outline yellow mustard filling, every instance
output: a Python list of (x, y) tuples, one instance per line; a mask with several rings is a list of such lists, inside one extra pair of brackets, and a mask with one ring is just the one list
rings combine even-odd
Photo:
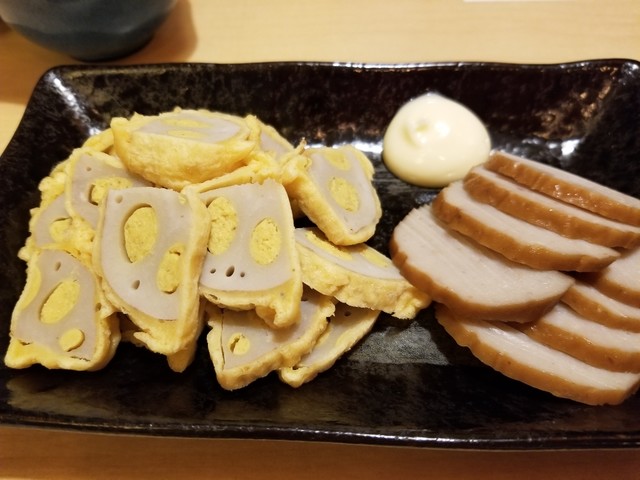
[(72, 222), (71, 218), (66, 218), (62, 219), (56, 220), (49, 225), (49, 232), (52, 239), (56, 242), (61, 243), (67, 239)]
[(332, 198), (344, 209), (350, 212), (356, 212), (359, 208), (359, 197), (358, 192), (355, 186), (343, 177), (333, 177), (330, 181), (329, 188)]
[(40, 312), (40, 321), (47, 324), (53, 324), (58, 322), (68, 314), (77, 303), (80, 295), (80, 286), (77, 281), (71, 279), (67, 279), (58, 284), (43, 303)]
[(250, 243), (250, 253), (252, 258), (260, 265), (268, 265), (277, 259), (282, 247), (282, 236), (277, 224), (272, 218), (267, 218), (258, 223), (252, 232)]
[(41, 205), (44, 206), (48, 205), (52, 202), (59, 196), (64, 194), (66, 185), (66, 168), (69, 162), (68, 159), (56, 165), (48, 177), (45, 177), (40, 183), (38, 187), (42, 194), (41, 201)]
[(81, 346), (85, 339), (84, 333), (79, 329), (75, 328), (67, 331), (59, 338), (59, 345), (63, 351), (68, 352), (77, 348)]
[(114, 190), (130, 188), (132, 184), (131, 180), (123, 177), (106, 177), (104, 178), (99, 178), (92, 184), (89, 196), (89, 201), (93, 204), (98, 205), (110, 189)]
[(246, 336), (241, 333), (236, 333), (230, 337), (228, 344), (229, 351), (235, 355), (241, 355), (246, 354), (249, 350), (251, 346), (251, 342)]
[(339, 169), (345, 171), (350, 170), (351, 166), (347, 158), (344, 153), (338, 150), (327, 149), (323, 151), (324, 157), (330, 164)]
[(124, 224), (124, 234), (125, 250), (130, 262), (134, 263), (141, 260), (147, 256), (152, 250), (156, 240), (158, 232), (158, 224), (155, 210), (151, 206), (146, 206), (135, 209)]
[(227, 250), (233, 241), (238, 227), (238, 218), (237, 213), (231, 201), (224, 197), (217, 197), (209, 204), (208, 209), (211, 219), (211, 231), (208, 246), (208, 251), (214, 255), (220, 255)]
[(178, 244), (171, 247), (165, 254), (158, 268), (156, 280), (158, 289), (166, 293), (172, 293), (176, 291), (180, 282), (181, 263), (180, 261), (185, 249), (184, 245)]

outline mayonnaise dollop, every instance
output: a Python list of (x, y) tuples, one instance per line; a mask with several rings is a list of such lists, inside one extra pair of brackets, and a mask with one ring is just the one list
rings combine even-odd
[(491, 141), (487, 129), (474, 113), (459, 103), (434, 93), (428, 93), (411, 100), (400, 108), (390, 123), (383, 139), (383, 159), (388, 169), (399, 178), (409, 183), (426, 187), (442, 187), (463, 177), (473, 167), (487, 160), (491, 147)]

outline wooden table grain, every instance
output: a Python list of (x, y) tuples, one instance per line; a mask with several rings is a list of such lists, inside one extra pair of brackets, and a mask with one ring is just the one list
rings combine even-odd
[[(175, 9), (148, 45), (116, 64), (183, 62), (237, 63), (271, 61), (315, 61), (373, 63), (401, 63), (443, 61), (491, 61), (525, 63), (552, 63), (601, 58), (640, 58), (640, 1), (636, 0), (466, 0), (322, 0), (267, 0), (261, 1), (179, 0)], [(4, 425), (0, 427), (0, 479), (199, 478), (285, 479), (334, 478), (539, 479), (562, 479), (640, 478), (640, 452), (632, 449), (585, 451), (474, 451), (279, 441), (165, 438), (51, 430)], [(78, 62), (30, 43), (0, 21), (0, 151), (4, 150), (20, 120), (32, 90), (39, 77), (50, 67)]]

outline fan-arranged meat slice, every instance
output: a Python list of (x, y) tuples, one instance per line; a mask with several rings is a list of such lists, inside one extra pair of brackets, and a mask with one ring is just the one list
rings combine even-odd
[(604, 293), (612, 298), (636, 307), (640, 307), (640, 283), (639, 279), (640, 265), (640, 248), (623, 253), (621, 257), (606, 268), (598, 272), (586, 275), (587, 281)]
[(564, 352), (589, 364), (609, 370), (622, 371), (640, 372), (640, 333), (627, 331), (623, 329), (614, 328), (586, 319), (568, 306), (561, 302), (538, 320), (530, 323), (523, 327), (522, 331), (532, 338), (551, 347)]
[(574, 281), (571, 277), (557, 271), (536, 270), (522, 264), (516, 263), (464, 236), (450, 230), (433, 215), (430, 206), (425, 205), (411, 211), (395, 228), (390, 245), (392, 259), (406, 278), (418, 288), (424, 291), (434, 300), (446, 305), (457, 314), (490, 320), (529, 321), (545, 313), (557, 302)]
[(534, 190), (609, 218), (640, 227), (640, 200), (574, 174), (539, 162), (498, 151), (493, 151), (485, 164), (486, 168), (511, 178), (517, 182)]
[(562, 301), (584, 317), (610, 327), (623, 329), (634, 332), (640, 332), (640, 307), (636, 307), (623, 302), (618, 301), (603, 293), (591, 284), (578, 281), (564, 294)]
[(459, 345), (468, 347), (473, 354), (484, 363), (507, 376), (557, 396), (592, 405), (609, 404), (619, 404), (635, 392), (640, 384), (640, 373), (618, 372), (592, 366), (572, 356), (536, 341), (520, 331), (502, 322), (488, 322), (456, 316), (442, 304), (436, 307), (436, 318)]
[(490, 205), (476, 201), (467, 193), (462, 182), (454, 182), (440, 192), (433, 204), (433, 213), (451, 228), (473, 239), (479, 243), (503, 255), (511, 260), (537, 269), (571, 271), (595, 271), (605, 267), (619, 257), (620, 253), (613, 249), (578, 239), (571, 239), (524, 221), (505, 213)]
[(464, 180), (465, 189), (476, 200), (487, 203), (506, 213), (569, 238), (581, 239), (604, 246), (630, 248), (637, 246), (640, 242), (640, 227), (612, 220), (530, 189), (488, 169), (484, 166), (479, 166), (470, 171)]

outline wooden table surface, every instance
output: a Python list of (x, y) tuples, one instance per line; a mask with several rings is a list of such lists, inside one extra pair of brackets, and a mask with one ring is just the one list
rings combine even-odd
[[(394, 63), (437, 61), (495, 61), (525, 63), (550, 63), (600, 58), (640, 58), (640, 1), (636, 0), (535, 0), (505, 1), (477, 0), (322, 0), (270, 0), (260, 1), (179, 0), (178, 5), (147, 47), (115, 63), (122, 64), (189, 61), (224, 63), (289, 60)], [(197, 477), (224, 478), (381, 478), (494, 479), (529, 478), (552, 479), (640, 478), (640, 452), (634, 450), (519, 452), (465, 451), (277, 441), (155, 438), (95, 434), (0, 426), (0, 478), (192, 478)], [(34, 84), (45, 70), (56, 65), (77, 63), (67, 57), (29, 43), (0, 21), (0, 151), (4, 150), (20, 120)]]

